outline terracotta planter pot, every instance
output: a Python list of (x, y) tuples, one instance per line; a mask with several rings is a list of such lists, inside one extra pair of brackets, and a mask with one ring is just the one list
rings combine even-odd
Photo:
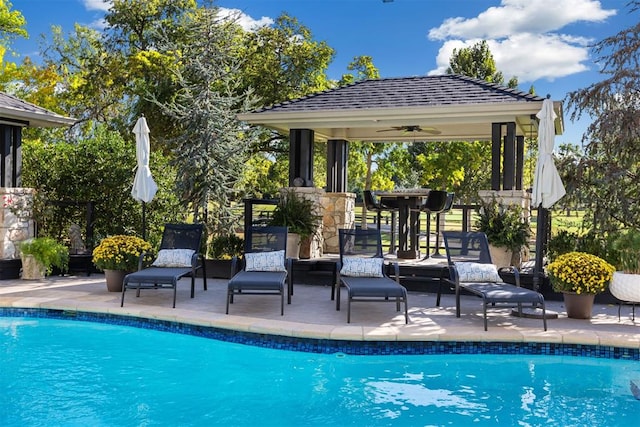
[(563, 297), (568, 318), (583, 319), (590, 319), (591, 317), (595, 295), (593, 294), (578, 294), (571, 292), (563, 292)]
[(122, 292), (123, 284), (123, 280), (126, 275), (130, 273), (130, 272), (119, 270), (104, 270), (107, 287), (109, 292)]

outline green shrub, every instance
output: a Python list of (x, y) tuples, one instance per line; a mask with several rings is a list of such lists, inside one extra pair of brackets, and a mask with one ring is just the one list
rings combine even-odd
[(303, 240), (315, 234), (321, 221), (321, 217), (315, 213), (315, 207), (313, 201), (304, 197), (300, 196), (292, 189), (282, 194), (278, 203), (272, 214), (270, 225), (275, 226), (287, 226), (289, 232), (299, 234)]
[(227, 234), (223, 235), (219, 235), (214, 237), (209, 245), (209, 257), (213, 259), (230, 259), (235, 256), (241, 256), (244, 251), (244, 240), (235, 234)]
[(66, 271), (68, 267), (69, 256), (68, 249), (66, 246), (49, 237), (40, 237), (23, 241), (18, 245), (20, 252), (24, 255), (32, 255), (38, 261), (44, 265), (47, 274), (51, 274), (54, 266), (62, 271)]
[(494, 199), (490, 202), (481, 204), (478, 213), (478, 219), (476, 225), (478, 229), (486, 234), (489, 243), (495, 246), (504, 247), (514, 252), (520, 251), (522, 247), (527, 246), (531, 235), (531, 230), (529, 222), (524, 218), (522, 206), (516, 205), (504, 205), (499, 203)]

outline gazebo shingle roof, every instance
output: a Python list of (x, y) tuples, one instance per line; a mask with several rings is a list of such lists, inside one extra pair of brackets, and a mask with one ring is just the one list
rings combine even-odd
[(441, 75), (398, 78), (370, 79), (356, 82), (349, 85), (313, 94), (269, 107), (261, 109), (255, 112), (268, 111), (312, 111), (346, 109), (395, 108), (402, 107), (416, 107), (514, 102), (519, 101), (536, 101), (541, 102), (544, 98), (482, 80), (459, 75)]

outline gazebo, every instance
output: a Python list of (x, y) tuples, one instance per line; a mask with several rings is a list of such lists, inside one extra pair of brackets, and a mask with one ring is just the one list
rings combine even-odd
[[(487, 192), (488, 196), (495, 195), (506, 203), (520, 203), (527, 207), (531, 196), (522, 188), (524, 160), (524, 138), (537, 138), (537, 119), (535, 115), (541, 108), (544, 98), (500, 85), (460, 75), (439, 75), (365, 80), (239, 115), (240, 120), (274, 129), (290, 139), (289, 185), (313, 198), (325, 207), (336, 206), (334, 211), (324, 213), (324, 250), (332, 252), (337, 229), (353, 225), (352, 213), (355, 195), (346, 192), (349, 141), (365, 141), (378, 142), (490, 140), (492, 144), (491, 171), (491, 187)], [(325, 190), (313, 188), (313, 149), (316, 142), (327, 143), (327, 180)], [(562, 102), (554, 101), (556, 134), (562, 134), (563, 128)]]

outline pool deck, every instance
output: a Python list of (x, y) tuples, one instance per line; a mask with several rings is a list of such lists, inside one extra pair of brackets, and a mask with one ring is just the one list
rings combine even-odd
[(484, 331), (481, 300), (473, 296), (462, 296), (462, 316), (456, 319), (454, 295), (443, 295), (440, 308), (435, 306), (435, 293), (409, 292), (409, 324), (405, 326), (403, 313), (396, 312), (394, 303), (352, 302), (351, 324), (346, 323), (346, 292), (342, 292), (341, 311), (335, 311), (335, 301), (330, 301), (330, 286), (296, 284), (291, 305), (285, 305), (285, 315), (280, 317), (279, 296), (240, 295), (231, 306), (229, 315), (225, 315), (226, 279), (208, 279), (208, 291), (202, 291), (202, 279), (196, 279), (196, 298), (190, 299), (190, 279), (183, 279), (179, 282), (176, 309), (172, 308), (173, 290), (145, 290), (138, 299), (133, 290), (126, 293), (124, 307), (120, 307), (121, 293), (108, 293), (103, 274), (88, 276), (50, 277), (40, 281), (18, 280), (0, 280), (0, 307), (53, 309), (105, 313), (165, 320), (257, 333), (321, 339), (387, 341), (448, 341), (524, 342), (597, 345), (640, 349), (640, 309), (634, 323), (631, 318), (631, 306), (623, 306), (621, 320), (618, 320), (618, 305), (595, 304), (591, 320), (567, 319), (562, 302), (547, 301), (547, 310), (558, 312), (558, 319), (548, 319), (548, 331), (543, 330), (542, 320), (512, 316), (509, 308), (490, 308), (488, 331)]

